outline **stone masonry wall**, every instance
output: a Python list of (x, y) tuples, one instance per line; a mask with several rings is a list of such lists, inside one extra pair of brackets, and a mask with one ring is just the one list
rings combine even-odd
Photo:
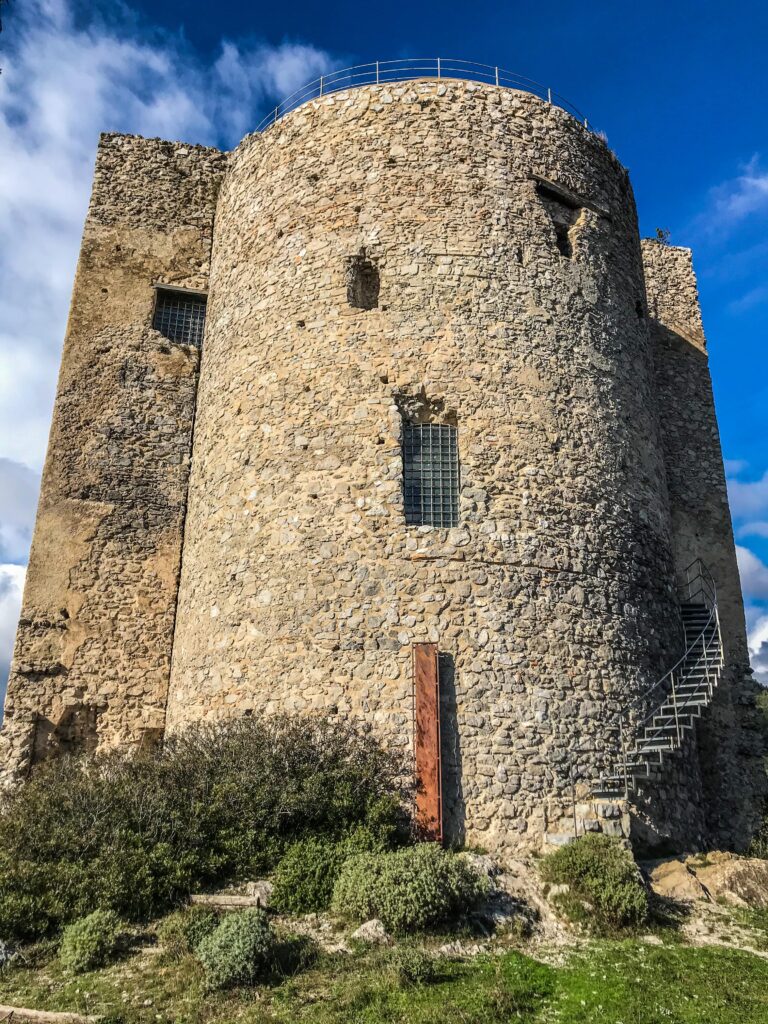
[(743, 606), (706, 347), (690, 250), (644, 240), (642, 248), (656, 368), (656, 381), (672, 515), (675, 562), (679, 574), (696, 558), (701, 557), (716, 580), (726, 668), (713, 702), (700, 723), (690, 757), (696, 758), (703, 782), (708, 842), (716, 846), (744, 848), (757, 823), (766, 786), (760, 737), (754, 713), (755, 684), (749, 666)]
[[(391, 746), (411, 751), (411, 644), (436, 640), (441, 647), (446, 832), (492, 847), (536, 845), (572, 831), (571, 770), (581, 793), (616, 746), (616, 710), (660, 675), (679, 651), (680, 627), (674, 590), (667, 490), (656, 413), (652, 362), (636, 216), (627, 174), (602, 142), (558, 108), (529, 95), (472, 83), (423, 81), (342, 92), (305, 105), (237, 148), (223, 184), (218, 208), (168, 711), (168, 726), (260, 708), (361, 717)], [(401, 411), (457, 423), (461, 466), (461, 523), (455, 530), (405, 526), (402, 495)], [(356, 259), (369, 266), (364, 290), (374, 306), (351, 305), (350, 267)]]
[(156, 140), (105, 134), (101, 139), (69, 318), (29, 568), (0, 737), (0, 777), (4, 783), (24, 776), (31, 764), (57, 749), (90, 749), (98, 745), (153, 740), (163, 729), (198, 369), (198, 351), (170, 342), (151, 328), (155, 281), (205, 290), (207, 284), (215, 200), (225, 158), (217, 151)]

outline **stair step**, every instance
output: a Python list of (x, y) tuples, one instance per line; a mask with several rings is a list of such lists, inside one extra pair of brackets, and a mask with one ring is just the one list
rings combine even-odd
[(664, 738), (662, 734), (666, 732), (672, 733), (676, 735), (678, 727), (681, 730), (690, 730), (692, 725), (683, 721), (681, 717), (677, 725), (674, 721), (660, 725), (654, 726), (645, 732), (645, 739), (649, 740), (657, 738), (661, 740)]
[[(686, 703), (683, 713), (695, 718), (701, 717), (701, 709), (709, 705), (709, 700), (691, 701)], [(670, 706), (666, 706), (656, 713), (666, 718), (671, 716), (674, 717), (674, 709)], [(678, 717), (680, 714), (680, 708), (678, 708)]]

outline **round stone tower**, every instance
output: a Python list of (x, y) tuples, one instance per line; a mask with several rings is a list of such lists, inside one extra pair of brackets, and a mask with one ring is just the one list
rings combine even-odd
[[(670, 547), (670, 520), (655, 401), (638, 229), (628, 175), (601, 140), (563, 110), (526, 93), (463, 81), (417, 81), (342, 91), (303, 105), (232, 153), (218, 203), (168, 708), (168, 726), (255, 709), (320, 712), (367, 721), (385, 743), (409, 750), (412, 743), (412, 645), (427, 641), (439, 645), (443, 804), (446, 834), (492, 848), (540, 844), (542, 835), (566, 832), (573, 813), (571, 780), (588, 780), (615, 755), (615, 712), (662, 673), (679, 653), (680, 631)], [(438, 525), (421, 524), (404, 500), (404, 431), (427, 425), (447, 427), (458, 451), (458, 497)]]

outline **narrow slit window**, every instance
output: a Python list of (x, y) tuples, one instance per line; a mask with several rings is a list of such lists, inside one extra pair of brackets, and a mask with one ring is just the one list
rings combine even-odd
[(451, 425), (439, 424), (403, 424), (403, 479), (406, 525), (431, 525), (441, 527), (453, 527), (459, 524), (459, 470), (457, 428)]
[(152, 326), (167, 338), (172, 341), (187, 345), (201, 346), (205, 327), (206, 300), (204, 296), (168, 289), (158, 289)]

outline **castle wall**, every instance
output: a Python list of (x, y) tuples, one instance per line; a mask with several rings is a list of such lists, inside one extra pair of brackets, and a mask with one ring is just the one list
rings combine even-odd
[[(260, 708), (363, 717), (392, 747), (411, 750), (411, 647), (422, 640), (440, 643), (446, 833), (494, 847), (531, 844), (572, 831), (571, 770), (582, 790), (616, 749), (615, 714), (679, 655), (680, 629), (675, 598), (666, 481), (656, 416), (652, 362), (635, 210), (627, 175), (603, 143), (562, 111), (526, 94), (469, 83), (426, 81), (359, 89), (306, 104), (234, 152), (218, 207), (168, 710), (168, 726)], [(401, 413), (458, 424), (461, 471), (461, 524), (453, 529), (406, 527), (402, 498)], [(380, 281), (377, 306), (363, 310), (348, 303), (349, 267), (357, 255), (373, 265)], [(537, 175), (577, 198), (575, 208), (537, 191)]]
[(215, 198), (225, 158), (218, 151), (155, 140), (107, 134), (101, 138), (70, 311), (38, 512), (0, 739), (3, 782), (24, 776), (31, 763), (58, 749), (90, 749), (96, 745), (151, 740), (163, 729), (198, 369), (198, 350), (171, 343), (151, 328), (155, 281), (205, 290), (207, 284)]
[(757, 824), (765, 782), (760, 736), (754, 713), (755, 683), (751, 680), (742, 598), (707, 353), (690, 250), (643, 240), (642, 249), (656, 371), (656, 387), (672, 516), (675, 565), (680, 575), (697, 556), (704, 561), (716, 581), (726, 667), (713, 702), (698, 726), (695, 746), (687, 754), (697, 760), (704, 787), (708, 840), (715, 845), (744, 848)]

